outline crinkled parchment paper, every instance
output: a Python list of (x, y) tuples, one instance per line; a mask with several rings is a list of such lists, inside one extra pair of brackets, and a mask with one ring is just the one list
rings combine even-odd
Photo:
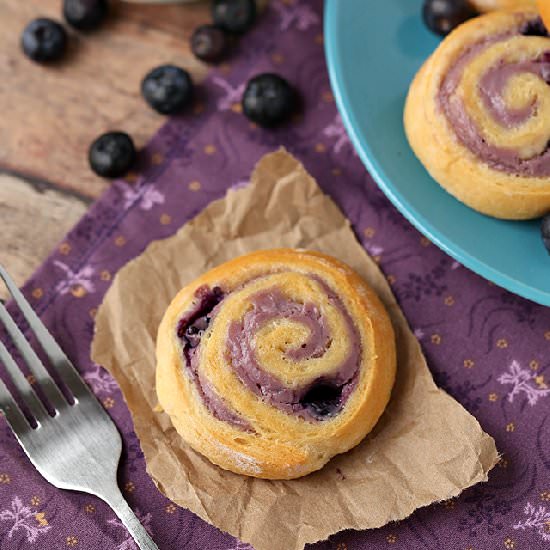
[[(460, 404), (435, 385), (420, 348), (379, 269), (356, 240), (349, 223), (332, 200), (327, 197), (296, 159), (283, 150), (265, 156), (257, 165), (249, 187), (229, 191), (224, 199), (213, 202), (169, 239), (153, 242), (140, 256), (127, 264), (117, 275), (98, 312), (92, 358), (115, 376), (127, 401), (147, 463), (147, 471), (165, 496), (221, 529), (253, 545), (256, 550), (299, 550), (307, 543), (323, 540), (339, 530), (375, 528), (410, 515), (417, 508), (458, 495), (466, 488), (487, 479), (487, 474), (497, 461), (495, 442)], [(372, 434), (360, 446), (334, 459), (320, 471), (293, 481), (270, 481), (240, 476), (221, 469), (190, 449), (177, 434), (166, 414), (158, 410), (155, 389), (155, 341), (157, 327), (167, 305), (180, 288), (204, 271), (231, 258), (260, 248), (297, 247), (322, 251), (348, 263), (375, 288), (389, 310), (397, 334), (398, 362), (397, 380), (389, 406)]]

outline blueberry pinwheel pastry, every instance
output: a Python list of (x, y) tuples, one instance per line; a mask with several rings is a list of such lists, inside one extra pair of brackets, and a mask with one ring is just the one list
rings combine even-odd
[(293, 479), (319, 469), (333, 457), (354, 447), (371, 431), (388, 403), (396, 371), (395, 339), (391, 323), (384, 307), (373, 290), (347, 265), (320, 253), (287, 249), (257, 252), (234, 259), (209, 271), (182, 289), (168, 307), (158, 330), (156, 387), (160, 405), (168, 414), (179, 435), (193, 448), (221, 467), (239, 474), (271, 479)]
[(405, 129), (414, 152), (437, 182), (450, 193), (469, 206), (485, 214), (504, 219), (529, 219), (548, 213), (550, 208), (550, 38), (536, 12), (531, 10), (516, 12), (494, 12), (471, 20), (454, 30), (440, 45), (419, 71), (410, 88), (404, 114)]

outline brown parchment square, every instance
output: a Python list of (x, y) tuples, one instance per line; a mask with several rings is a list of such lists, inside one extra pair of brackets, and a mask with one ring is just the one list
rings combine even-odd
[[(494, 440), (482, 430), (475, 418), (446, 393), (436, 387), (419, 346), (378, 267), (356, 240), (348, 221), (294, 157), (282, 150), (266, 155), (256, 166), (249, 187), (228, 191), (225, 198), (213, 202), (169, 239), (155, 242), (118, 272), (96, 316), (96, 333), (92, 347), (92, 359), (109, 370), (118, 381), (132, 415), (147, 464), (147, 470), (161, 492), (177, 504), (194, 512), (206, 521), (261, 550), (301, 550), (305, 544), (321, 540), (340, 530), (375, 528), (410, 515), (417, 508), (458, 495), (466, 488), (485, 480), (498, 458)], [(397, 337), (398, 357), (397, 380), (389, 406), (373, 432), (358, 447), (334, 459), (320, 471), (300, 479), (288, 481), (270, 481), (236, 475), (214, 465), (186, 445), (173, 428), (167, 415), (159, 410), (155, 391), (155, 343), (157, 327), (167, 305), (182, 286), (213, 266), (250, 251), (277, 247), (307, 248), (330, 254), (349, 264), (375, 288), (390, 313)]]

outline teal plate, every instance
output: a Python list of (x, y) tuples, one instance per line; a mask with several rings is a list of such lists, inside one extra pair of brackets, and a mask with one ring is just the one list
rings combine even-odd
[(331, 81), (338, 107), (353, 144), (370, 173), (384, 192), (405, 217), (432, 241), (458, 261), (487, 279), (517, 294), (544, 305), (550, 305), (550, 259), (542, 243), (539, 231), (540, 221), (512, 222), (493, 219), (469, 209), (444, 191), (429, 175), (414, 155), (406, 140), (402, 120), (403, 107), (409, 85), (416, 71), (438, 44), (438, 39), (425, 28), (421, 19), (421, 0), (325, 0), (325, 45)]

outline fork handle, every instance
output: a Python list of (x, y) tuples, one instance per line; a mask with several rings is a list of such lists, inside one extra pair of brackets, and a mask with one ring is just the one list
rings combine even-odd
[(159, 550), (159, 549), (128, 504), (117, 487), (111, 487), (107, 495), (99, 495), (112, 509), (130, 533), (140, 550)]

